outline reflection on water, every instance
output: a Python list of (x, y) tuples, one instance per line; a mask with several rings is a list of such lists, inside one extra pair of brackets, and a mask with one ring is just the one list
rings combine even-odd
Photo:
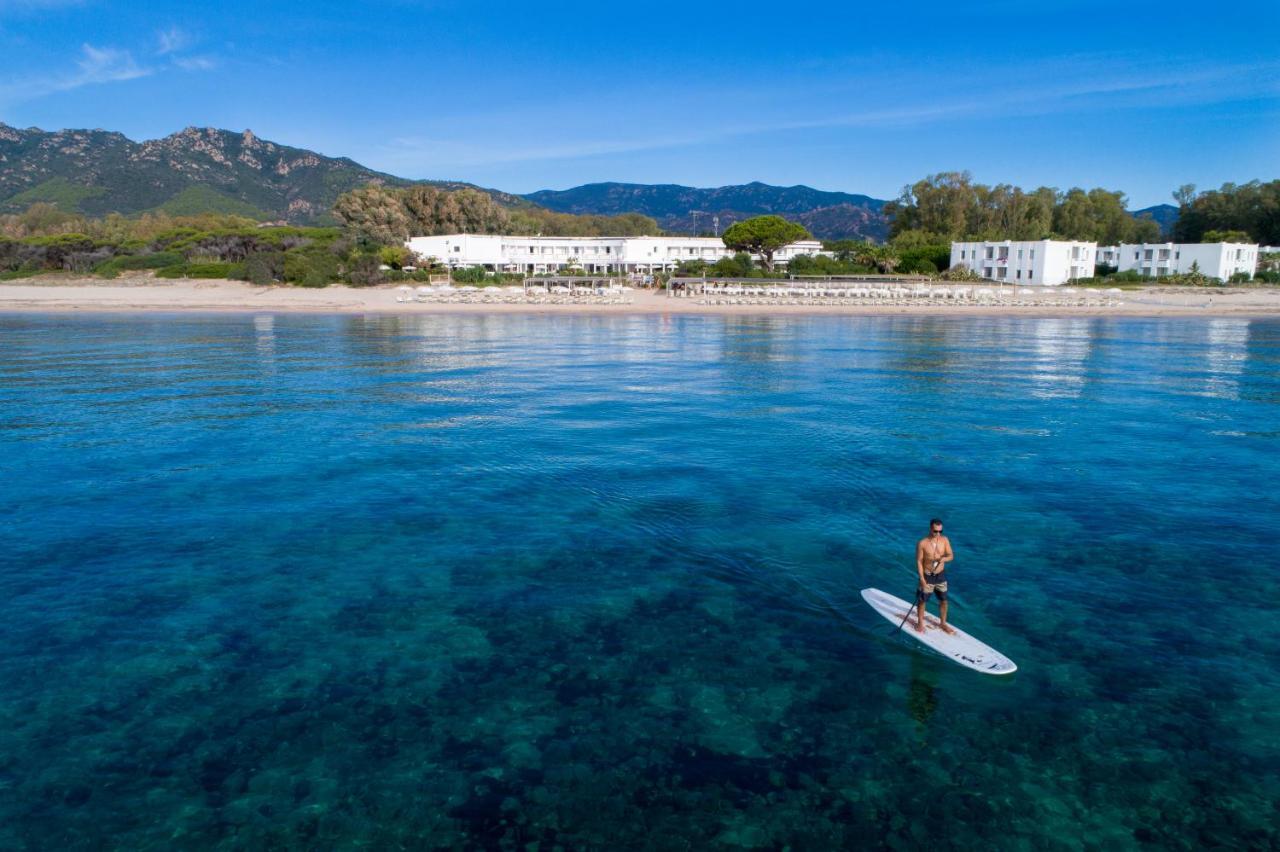
[(1244, 369), (1249, 339), (1249, 322), (1244, 320), (1212, 319), (1207, 322), (1207, 345), (1206, 349), (1207, 371), (1205, 392), (1213, 396), (1236, 398), (1239, 392), (1237, 378)]
[(1052, 318), (1041, 321), (1034, 326), (1035, 359), (1032, 368), (1041, 380), (1032, 391), (1032, 395), (1039, 398), (1062, 396), (1077, 397), (1083, 391), (1086, 378), (1086, 363), (1092, 351), (1092, 324), (1088, 320)]
[[(1241, 595), (1240, 571), (1276, 533), (1280, 382), (1278, 322), (912, 317), (381, 316), (47, 317), (0, 316), (0, 520), (6, 535), (0, 558), (0, 848), (834, 848), (954, 846), (980, 848), (1271, 848), (1280, 844), (1275, 822), (1280, 628), (1275, 595)], [(913, 544), (932, 515), (944, 517), (955, 548), (952, 619), (1018, 661), (1018, 675), (997, 683), (927, 654), (865, 607), (857, 592), (868, 585), (910, 596)]]

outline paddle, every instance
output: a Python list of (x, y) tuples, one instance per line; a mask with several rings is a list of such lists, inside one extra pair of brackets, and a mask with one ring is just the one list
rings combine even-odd
[(912, 612), (912, 611), (916, 609), (918, 605), (918, 600), (909, 606), (907, 611), (902, 620), (893, 632), (895, 634), (900, 631)]

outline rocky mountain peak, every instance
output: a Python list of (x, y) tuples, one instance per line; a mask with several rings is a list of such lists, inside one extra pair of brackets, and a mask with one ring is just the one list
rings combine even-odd
[(121, 134), (95, 130), (71, 129), (48, 133), (33, 128), (25, 131), (0, 124), (0, 211), (19, 211), (40, 200), (90, 215), (118, 212), (128, 214), (157, 209), (183, 213), (209, 210), (302, 223), (324, 221), (339, 193), (373, 182), (406, 186), (409, 182), (371, 170), (352, 161), (325, 157), (310, 151), (282, 146), (257, 137), (251, 130), (236, 131), (190, 126), (162, 138), (135, 143)]

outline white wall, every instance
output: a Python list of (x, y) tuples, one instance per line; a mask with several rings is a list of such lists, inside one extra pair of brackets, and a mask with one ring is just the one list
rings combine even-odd
[[(553, 237), (457, 234), (453, 235), (414, 237), (405, 242), (409, 249), (423, 258), (431, 257), (451, 267), (487, 266), (500, 271), (547, 272), (575, 266), (591, 272), (617, 270), (650, 272), (673, 268), (680, 263), (698, 260), (711, 263), (734, 254), (717, 238), (678, 237)], [(799, 254), (819, 254), (822, 244), (814, 239), (790, 244), (775, 253), (775, 262), (783, 264)]]
[(491, 235), (458, 235), (425, 236), (412, 238), (406, 242), (406, 246), (417, 255), (424, 259), (433, 258), (438, 262), (450, 266), (468, 266), (498, 264), (503, 263), (502, 237)]
[(1207, 243), (1185, 244), (1162, 243), (1158, 244), (1121, 244), (1119, 270), (1124, 271), (1134, 270), (1147, 277), (1162, 277), (1168, 275), (1189, 273), (1194, 263), (1202, 274), (1225, 281), (1238, 272), (1245, 272), (1251, 277), (1255, 274), (1259, 253), (1258, 245), (1229, 243)]
[(1002, 283), (1055, 286), (1077, 279), (1091, 277), (1094, 273), (1096, 243), (1041, 240), (1037, 241), (993, 241), (952, 243), (951, 266), (964, 265), (981, 277)]

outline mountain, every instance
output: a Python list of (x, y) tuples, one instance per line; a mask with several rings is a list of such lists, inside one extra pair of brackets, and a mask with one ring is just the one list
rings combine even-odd
[(754, 182), (749, 184), (711, 188), (696, 188), (671, 184), (657, 185), (610, 183), (589, 184), (562, 191), (544, 190), (522, 196), (527, 200), (558, 212), (581, 214), (609, 214), (636, 212), (651, 216), (667, 231), (697, 233), (715, 231), (717, 217), (720, 232), (736, 221), (762, 214), (774, 213), (802, 223), (818, 238), (883, 238), (887, 235), (888, 223), (882, 213), (885, 201), (862, 195), (822, 191), (805, 186), (780, 187)]
[(1179, 216), (1179, 207), (1169, 204), (1160, 204), (1131, 212), (1137, 218), (1151, 218), (1159, 225), (1163, 236), (1167, 237), (1171, 235), (1173, 227)]
[[(370, 184), (401, 187), (423, 182), (445, 189), (477, 188), (509, 208), (539, 206), (563, 213), (612, 215), (635, 212), (653, 217), (668, 233), (721, 233), (736, 221), (771, 212), (802, 223), (819, 239), (886, 239), (889, 223), (882, 210), (886, 202), (864, 195), (824, 191), (805, 186), (777, 187), (758, 182), (713, 188), (698, 188), (669, 184), (593, 183), (561, 191), (545, 190), (521, 196), (454, 181), (412, 181), (369, 169), (347, 158), (336, 158), (260, 139), (251, 132), (191, 127), (160, 139), (135, 142), (119, 133), (100, 130), (65, 130), (48, 132), (35, 128), (19, 129), (0, 123), (0, 213), (21, 212), (34, 202), (50, 202), (67, 211), (98, 217), (113, 211), (128, 215), (161, 210), (177, 215), (216, 211), (307, 225), (333, 222), (331, 206), (342, 192)], [(1163, 203), (1134, 213), (1152, 217), (1168, 235), (1179, 209)]]
[[(369, 184), (407, 186), (414, 182), (372, 170), (349, 159), (325, 157), (314, 152), (259, 139), (249, 130), (239, 133), (212, 128), (189, 128), (161, 139), (135, 142), (118, 133), (99, 130), (65, 130), (48, 132), (35, 128), (19, 129), (0, 123), (0, 212), (17, 212), (38, 201), (51, 202), (64, 209), (98, 217), (110, 212), (129, 214), (160, 210), (179, 215), (200, 212), (235, 213), (262, 219), (283, 219), (295, 223), (331, 222), (330, 207), (341, 192)], [(527, 203), (515, 196), (495, 192), (498, 200), (513, 204)], [(469, 184), (431, 181), (442, 188), (457, 189)]]

